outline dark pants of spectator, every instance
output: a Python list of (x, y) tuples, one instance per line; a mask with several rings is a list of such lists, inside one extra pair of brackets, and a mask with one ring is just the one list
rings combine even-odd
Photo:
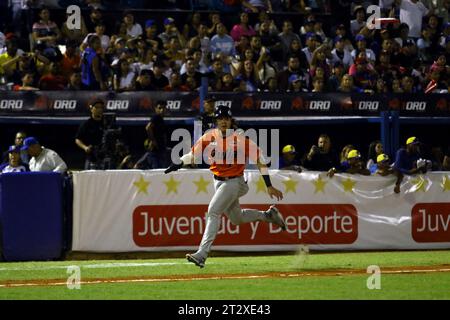
[(162, 151), (149, 151), (144, 154), (137, 162), (136, 164), (137, 168), (144, 169), (154, 169), (165, 168), (169, 166), (168, 155), (169, 155), (168, 150), (164, 150)]

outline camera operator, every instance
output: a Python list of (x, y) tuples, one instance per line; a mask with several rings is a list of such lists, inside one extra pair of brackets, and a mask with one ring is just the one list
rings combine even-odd
[(170, 151), (168, 148), (168, 140), (167, 138), (168, 130), (164, 120), (164, 115), (166, 108), (166, 101), (157, 101), (155, 109), (155, 113), (146, 127), (147, 137), (145, 144), (147, 151), (137, 162), (134, 169), (155, 169), (167, 167), (170, 163), (169, 155)]
[(100, 169), (100, 159), (97, 157), (98, 151), (101, 147), (105, 129), (104, 118), (104, 111), (105, 105), (102, 100), (95, 100), (90, 106), (90, 110), (91, 114), (90, 118), (81, 124), (78, 130), (75, 141), (78, 147), (82, 149), (86, 153), (85, 170), (93, 169)]

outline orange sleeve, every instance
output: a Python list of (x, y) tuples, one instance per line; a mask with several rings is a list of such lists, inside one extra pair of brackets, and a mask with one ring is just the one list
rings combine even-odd
[(215, 138), (212, 130), (211, 130), (209, 131), (208, 131), (199, 139), (197, 141), (191, 149), (193, 154), (195, 158), (202, 157), (203, 151)]

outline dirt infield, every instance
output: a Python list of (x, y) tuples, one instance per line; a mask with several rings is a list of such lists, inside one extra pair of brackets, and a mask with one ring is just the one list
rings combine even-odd
[[(81, 281), (79, 285), (96, 284), (135, 283), (158, 282), (192, 281), (213, 280), (259, 279), (270, 278), (297, 278), (315, 276), (343, 276), (367, 274), (366, 270), (362, 269), (324, 269), (322, 270), (305, 270), (297, 272), (276, 272), (248, 274), (231, 274), (219, 275), (215, 274), (191, 275), (180, 275), (153, 277), (148, 277), (102, 278), (88, 278)], [(381, 268), (381, 274), (408, 274), (431, 273), (439, 273), (450, 272), (450, 264), (431, 266), (416, 266), (392, 268)], [(10, 280), (0, 282), (0, 288), (34, 287), (37, 286), (63, 286), (68, 284), (64, 279), (36, 279), (34, 280)]]

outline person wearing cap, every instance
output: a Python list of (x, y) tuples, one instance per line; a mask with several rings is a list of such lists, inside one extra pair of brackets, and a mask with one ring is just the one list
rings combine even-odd
[(307, 60), (308, 64), (312, 64), (311, 63), (313, 57), (313, 54), (317, 47), (318, 47), (318, 43), (317, 36), (312, 32), (308, 32), (305, 37), (306, 37), (306, 48), (305, 46), (302, 50)]
[(163, 47), (163, 42), (159, 36), (158, 38), (158, 28), (154, 19), (147, 19), (145, 23), (145, 32), (143, 36), (144, 41), (146, 42), (149, 48), (151, 48), (155, 52), (162, 49)]
[(341, 172), (351, 174), (353, 174), (370, 175), (370, 171), (364, 166), (361, 155), (359, 151), (355, 149), (348, 151), (347, 158), (347, 160), (342, 163), (340, 167), (340, 171), (338, 169), (334, 168), (330, 169), (328, 172), (328, 176), (331, 177), (336, 173)]
[(168, 129), (164, 119), (164, 117), (167, 107), (166, 101), (158, 100), (154, 108), (155, 113), (147, 124), (145, 128), (147, 134), (147, 138), (144, 143), (146, 150), (145, 154), (136, 162), (135, 169), (158, 169), (167, 167), (170, 162), (168, 158)]
[(158, 36), (162, 41), (164, 49), (165, 48), (167, 47), (171, 38), (177, 38), (180, 44), (180, 46), (184, 48), (186, 45), (186, 40), (182, 34), (179, 31), (175, 25), (175, 20), (171, 17), (166, 17), (163, 22), (164, 28), (164, 32), (160, 33)]
[(332, 148), (331, 141), (330, 137), (326, 134), (321, 134), (318, 139), (317, 145), (313, 145), (308, 153), (304, 157), (303, 163), (303, 167), (309, 170), (318, 171), (327, 171), (334, 167), (339, 167), (339, 159), (337, 154)]
[(272, 223), (285, 230), (286, 225), (281, 214), (273, 204), (267, 211), (251, 209), (241, 209), (238, 199), (248, 192), (249, 188), (243, 175), (247, 160), (257, 164), (267, 188), (268, 196), (282, 201), (283, 193), (272, 185), (265, 159), (261, 149), (250, 139), (243, 134), (241, 130), (234, 130), (232, 126), (233, 120), (231, 110), (228, 106), (220, 106), (215, 110), (216, 128), (207, 132), (195, 143), (190, 152), (184, 155), (179, 159), (173, 159), (173, 163), (165, 170), (165, 174), (178, 170), (184, 165), (192, 165), (207, 156), (204, 161), (210, 163), (210, 170), (214, 176), (215, 193), (208, 207), (206, 227), (199, 248), (195, 253), (186, 255), (187, 260), (202, 268), (205, 266), (205, 262), (211, 250), (212, 245), (220, 227), (221, 217), (223, 213), (236, 225), (257, 221)]
[(426, 173), (427, 170), (426, 165), (419, 165), (418, 160), (420, 159), (419, 154), (419, 140), (415, 137), (411, 137), (406, 140), (406, 148), (401, 148), (397, 151), (395, 161), (394, 168), (398, 171), (404, 174), (410, 175), (420, 173)]
[(303, 87), (303, 83), (302, 83), (304, 79), (303, 79), (297, 74), (292, 74), (289, 78), (289, 86), (287, 92), (295, 93), (299, 93), (308, 92), (308, 90), (307, 89)]
[(7, 152), (8, 156), (8, 162), (0, 165), (0, 173), (9, 173), (24, 172), (29, 171), (26, 165), (22, 162), (21, 157), (21, 147), (16, 145), (11, 145), (8, 150)]
[(300, 164), (297, 158), (298, 153), (296, 151), (295, 147), (292, 145), (287, 145), (282, 148), (282, 154), (279, 161), (279, 166), (280, 170), (291, 170), (299, 172), (303, 171), (302, 170)]
[(336, 36), (334, 40), (334, 47), (331, 52), (331, 63), (334, 64), (337, 62), (341, 62), (345, 69), (348, 69), (353, 62), (353, 58), (350, 51), (346, 49), (345, 44), (345, 40), (344, 38), (340, 36)]
[(382, 176), (395, 175), (397, 178), (394, 189), (395, 194), (400, 192), (400, 185), (403, 179), (403, 174), (395, 169), (390, 163), (390, 159), (388, 155), (387, 155), (383, 153), (377, 156), (376, 163), (370, 169), (371, 174), (376, 175)]
[(44, 147), (40, 145), (39, 141), (34, 137), (29, 137), (25, 139), (21, 150), (27, 150), (31, 158), (29, 165), (30, 171), (48, 172), (49, 171), (54, 172), (65, 173), (67, 170), (67, 165), (58, 154), (54, 151), (50, 149)]
[(367, 47), (367, 41), (365, 36), (361, 34), (357, 34), (355, 38), (356, 44), (356, 49), (354, 49), (351, 53), (352, 57), (355, 61), (361, 52), (365, 54), (366, 58), (372, 63), (374, 64), (376, 61), (376, 55), (372, 49), (368, 48)]

